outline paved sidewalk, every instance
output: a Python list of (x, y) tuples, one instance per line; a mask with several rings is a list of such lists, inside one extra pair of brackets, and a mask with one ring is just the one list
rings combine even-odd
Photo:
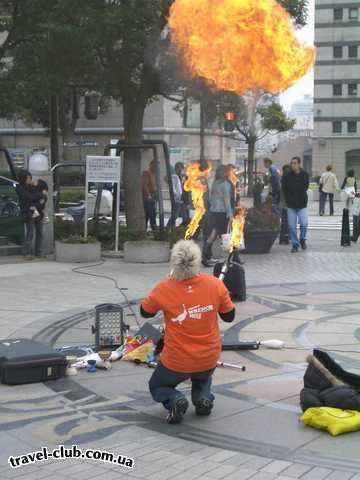
[[(285, 480), (360, 479), (359, 433), (333, 438), (324, 433), (304, 427), (299, 422), (299, 396), (307, 353), (316, 345), (327, 347), (345, 368), (360, 372), (359, 318), (360, 310), (360, 258), (357, 246), (343, 249), (339, 246), (339, 232), (310, 232), (309, 251), (290, 255), (288, 247), (275, 246), (271, 255), (245, 256), (249, 301), (238, 305), (235, 325), (220, 325), (226, 338), (257, 339), (279, 338), (286, 342), (287, 349), (281, 351), (261, 350), (254, 352), (223, 352), (224, 361), (247, 365), (247, 372), (218, 369), (214, 377), (215, 408), (211, 418), (197, 418), (191, 408), (181, 426), (166, 425), (162, 407), (152, 402), (147, 387), (151, 369), (118, 361), (111, 371), (86, 372), (54, 382), (13, 387), (0, 386), (0, 479), (21, 478), (32, 480), (46, 478), (50, 480), (113, 479), (126, 478), (160, 480), (172, 479)], [(90, 327), (93, 322), (93, 308), (96, 304), (119, 301), (119, 294), (109, 280), (73, 273), (74, 265), (49, 262), (23, 263), (8, 259), (0, 264), (0, 337), (32, 337), (56, 345), (93, 343)], [(88, 460), (69, 460), (46, 462), (11, 470), (7, 464), (8, 457), (24, 454), (45, 447), (54, 448), (61, 444), (103, 450), (133, 457), (135, 461), (135, 470)], [(118, 260), (107, 260), (104, 264), (86, 271), (110, 276), (126, 287), (130, 299), (141, 299), (156, 281), (167, 273), (168, 265), (130, 265)], [(128, 310), (128, 320), (135, 332), (137, 322)], [(183, 391), (188, 394), (190, 385), (184, 384)]]

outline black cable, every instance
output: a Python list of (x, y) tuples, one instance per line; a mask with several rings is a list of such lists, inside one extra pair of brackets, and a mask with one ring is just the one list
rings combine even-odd
[(72, 272), (93, 277), (105, 279), (111, 281), (123, 297), (129, 309), (134, 317), (138, 327), (141, 327), (140, 321), (139, 323), (138, 317), (132, 306), (135, 305), (135, 302), (132, 302), (124, 292), (129, 289), (122, 287), (120, 287), (116, 279), (107, 275), (103, 274), (96, 274), (88, 272), (80, 271), (89, 268), (94, 268), (105, 264), (105, 261), (102, 261), (96, 264), (72, 268)]

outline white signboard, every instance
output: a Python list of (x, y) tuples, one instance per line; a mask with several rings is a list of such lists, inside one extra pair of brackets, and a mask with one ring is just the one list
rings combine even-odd
[(85, 218), (84, 235), (87, 239), (88, 229), (88, 183), (117, 183), (116, 215), (115, 230), (115, 251), (118, 252), (119, 236), (119, 219), (120, 197), (120, 181), (121, 175), (120, 171), (121, 165), (121, 158), (116, 156), (86, 156), (86, 179), (85, 202)]
[(102, 183), (116, 183), (120, 182), (120, 169), (121, 161), (120, 157), (108, 156), (86, 156), (86, 172), (87, 182)]

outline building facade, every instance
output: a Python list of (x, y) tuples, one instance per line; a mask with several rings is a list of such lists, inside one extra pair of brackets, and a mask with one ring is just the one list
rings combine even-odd
[(354, 169), (358, 178), (360, 178), (360, 0), (347, 1), (343, 0), (316, 0), (315, 31), (315, 43), (317, 50), (317, 56), (315, 68), (314, 121), (313, 154), (313, 175), (319, 175), (328, 164), (332, 164), (338, 177), (342, 178), (349, 169)]

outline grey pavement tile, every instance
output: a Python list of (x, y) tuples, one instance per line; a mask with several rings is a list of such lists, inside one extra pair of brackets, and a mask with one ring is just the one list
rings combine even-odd
[(268, 464), (264, 467), (263, 466), (262, 471), (270, 473), (274, 473), (278, 474), (280, 473), (287, 468), (292, 465), (291, 462), (290, 462), (275, 460)]
[(293, 478), (299, 478), (307, 472), (313, 468), (313, 466), (298, 463), (294, 463), (282, 472), (282, 475)]
[(314, 468), (305, 474), (301, 477), (301, 480), (322, 480), (326, 478), (333, 472), (332, 470), (320, 467), (314, 467)]
[(237, 465), (237, 466), (242, 465), (250, 461), (251, 460), (256, 458), (256, 456), (244, 453), (237, 452), (236, 456), (231, 457), (229, 458), (222, 463), (226, 464)]
[(179, 475), (179, 471), (173, 468), (169, 467), (168, 468), (159, 470), (159, 471), (145, 477), (149, 480), (169, 480), (175, 478)]
[(360, 480), (360, 473), (357, 474), (350, 479), (352, 480)]
[(336, 470), (337, 471), (333, 471), (326, 479), (327, 480), (348, 480), (354, 478), (354, 474), (355, 473)]
[(199, 477), (204, 477), (205, 475), (204, 474), (208, 475), (208, 471), (209, 472), (216, 469), (219, 465), (217, 463), (204, 460), (203, 459), (200, 464), (186, 471), (186, 473), (182, 472), (175, 476), (173, 478), (177, 480), (182, 480), (184, 479), (184, 475), (186, 476), (186, 480), (191, 480), (195, 479)]
[(233, 457), (237, 455), (237, 452), (235, 452), (231, 450), (223, 450), (209, 457), (206, 458), (208, 458), (212, 461), (221, 463), (228, 459)]
[(273, 461), (272, 459), (263, 457), (261, 457), (257, 456), (249, 460), (244, 464), (244, 468), (248, 468), (258, 470), (262, 469), (264, 467)]
[(196, 456), (195, 456), (191, 458), (187, 456), (184, 456), (183, 458), (172, 465), (174, 469), (175, 468), (180, 471), (185, 471), (190, 469), (202, 463), (202, 459), (196, 458)]
[(251, 480), (274, 480), (278, 478), (278, 476), (276, 473), (272, 473), (266, 472), (260, 471), (262, 472), (257, 472), (252, 478), (251, 476)]
[(225, 477), (225, 480), (246, 480), (253, 477), (256, 473), (257, 475), (257, 470), (253, 469), (239, 468), (233, 473)]
[(210, 479), (221, 479), (225, 478), (229, 475), (238, 470), (238, 467), (233, 465), (220, 465), (219, 467), (215, 469), (210, 471), (206, 474), (209, 478)]

